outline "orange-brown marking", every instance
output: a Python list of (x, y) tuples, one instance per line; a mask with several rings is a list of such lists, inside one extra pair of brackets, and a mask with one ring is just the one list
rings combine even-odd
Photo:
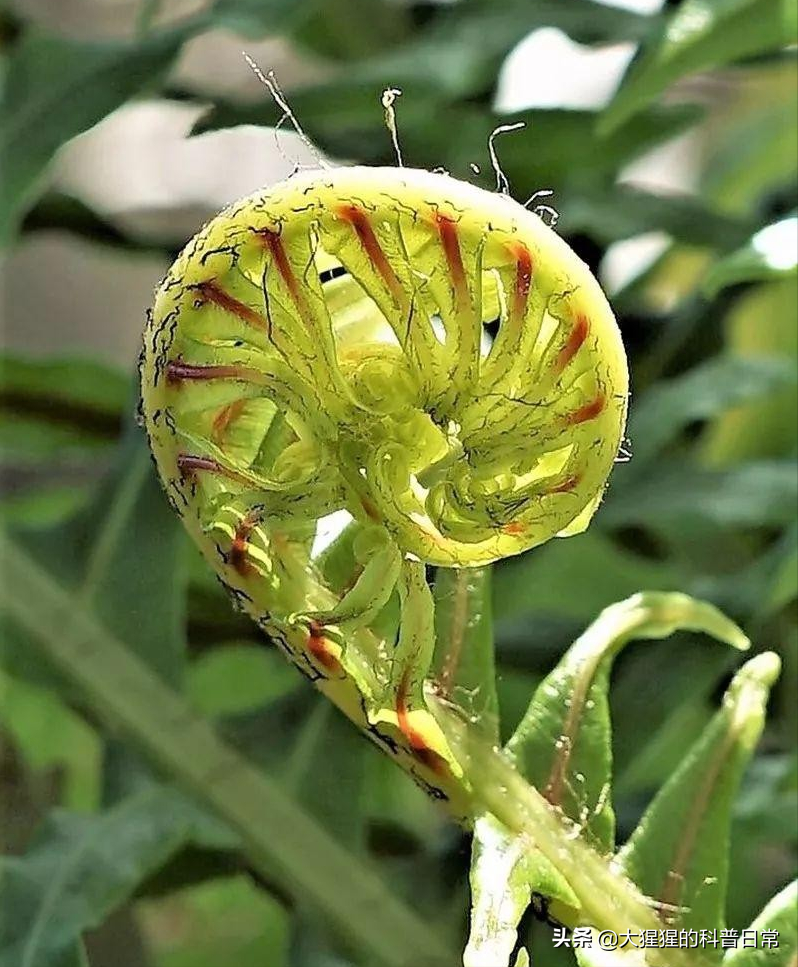
[(250, 536), (259, 519), (258, 514), (248, 514), (240, 520), (236, 528), (229, 555), (229, 563), (240, 575), (245, 577), (251, 575), (255, 569), (248, 559), (248, 549)]
[(323, 667), (336, 674), (342, 671), (339, 660), (333, 652), (324, 634), (322, 625), (311, 619), (309, 627), (309, 635), (307, 643), (307, 648), (310, 653)]
[(455, 292), (458, 311), (466, 311), (469, 306), (469, 296), (465, 270), (460, 249), (456, 222), (449, 216), (436, 212), (435, 222), (445, 255)]
[(595, 398), (578, 409), (566, 417), (566, 423), (569, 425), (576, 425), (590, 420), (596, 417), (603, 411), (606, 401), (604, 394), (599, 392)]
[(581, 477), (575, 475), (567, 478), (564, 481), (548, 490), (547, 493), (551, 494), (571, 492), (578, 484)]
[(515, 321), (520, 321), (525, 315), (532, 277), (533, 261), (529, 250), (522, 243), (513, 243), (508, 247), (516, 259), (516, 276), (512, 302), (510, 311)]
[(448, 771), (448, 766), (444, 758), (428, 746), (421, 732), (412, 726), (409, 719), (409, 711), (407, 703), (410, 681), (410, 673), (407, 669), (402, 678), (397, 692), (396, 703), (397, 722), (400, 730), (406, 739), (411, 750), (416, 758), (436, 774), (443, 774)]
[(361, 504), (367, 516), (372, 520), (378, 523), (381, 522), (382, 518), (380, 512), (374, 503), (367, 496), (361, 496)]
[(265, 318), (249, 306), (232, 296), (221, 288), (214, 279), (197, 284), (195, 288), (200, 294), (203, 300), (237, 316), (248, 324), (256, 328), (267, 329), (267, 322)]
[(590, 327), (588, 318), (583, 314), (579, 314), (566, 342), (560, 350), (555, 360), (555, 369), (558, 373), (563, 371), (579, 350), (585, 341), (588, 335)]
[(221, 408), (213, 420), (211, 433), (211, 437), (215, 443), (220, 444), (222, 443), (227, 430), (230, 425), (241, 413), (247, 401), (246, 399), (239, 399)]
[(502, 533), (511, 536), (519, 536), (524, 533), (525, 528), (524, 525), (519, 522), (512, 522), (505, 525), (501, 528)]
[(375, 270), (380, 276), (396, 302), (401, 307), (406, 306), (407, 298), (403, 288), (384, 252), (364, 211), (353, 204), (339, 206), (338, 213), (343, 219), (350, 223)]

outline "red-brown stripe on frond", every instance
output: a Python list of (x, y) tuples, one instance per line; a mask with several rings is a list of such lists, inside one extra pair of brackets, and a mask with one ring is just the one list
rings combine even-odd
[(260, 313), (223, 290), (214, 279), (199, 283), (193, 287), (200, 295), (203, 301), (214, 305), (234, 315), (255, 328), (265, 330), (267, 326), (267, 320)]
[(588, 318), (583, 314), (578, 314), (571, 331), (566, 342), (560, 350), (555, 361), (555, 370), (559, 373), (563, 371), (568, 364), (574, 357), (585, 341), (589, 333), (590, 326)]
[(444, 252), (455, 293), (458, 311), (467, 311), (469, 304), (469, 296), (466, 275), (460, 248), (457, 224), (451, 217), (440, 213), (436, 213), (435, 222)]
[(566, 422), (570, 425), (576, 425), (593, 419), (601, 413), (605, 406), (606, 400), (603, 393), (599, 393), (595, 398), (573, 412), (566, 417)]
[(306, 321), (307, 307), (300, 288), (299, 282), (292, 269), (279, 233), (268, 229), (262, 229), (255, 232), (256, 237), (264, 244), (270, 253), (274, 264), (287, 289), (289, 294), (301, 316)]
[(221, 408), (215, 417), (213, 421), (211, 433), (211, 438), (216, 444), (221, 444), (230, 425), (240, 415), (246, 404), (247, 400), (242, 398), (234, 401)]
[(560, 483), (547, 491), (548, 494), (567, 493), (573, 491), (580, 481), (580, 477), (576, 475), (573, 475), (568, 477)]
[(510, 311), (511, 315), (516, 321), (520, 321), (525, 316), (532, 277), (533, 263), (531, 254), (526, 246), (517, 242), (513, 242), (508, 247), (516, 259), (516, 274)]
[(398, 278), (395, 273), (376, 236), (366, 213), (356, 205), (348, 204), (339, 207), (338, 214), (352, 226), (364, 250), (372, 265), (388, 289), (396, 303), (401, 307), (405, 306), (407, 302), (407, 297)]

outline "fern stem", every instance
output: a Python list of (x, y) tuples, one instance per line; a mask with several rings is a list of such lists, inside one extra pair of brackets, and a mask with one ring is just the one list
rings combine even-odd
[[(527, 841), (529, 848), (539, 850), (565, 878), (579, 899), (582, 907), (582, 922), (590, 925), (598, 931), (611, 930), (618, 934), (648, 930), (661, 931), (663, 926), (650, 901), (613, 864), (612, 857), (601, 855), (581, 837), (579, 827), (553, 806), (521, 776), (503, 754), (472, 729), (452, 705), (438, 701), (434, 694), (428, 694), (428, 700), (454, 754), (464, 769), (474, 797), (475, 815), (491, 813), (513, 832)], [(641, 952), (641, 967), (708, 967), (710, 962), (697, 950), (647, 949)]]

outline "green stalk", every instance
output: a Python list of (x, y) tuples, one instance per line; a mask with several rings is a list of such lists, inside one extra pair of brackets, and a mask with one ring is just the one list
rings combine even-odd
[[(581, 903), (584, 921), (599, 931), (612, 930), (619, 934), (627, 931), (662, 930), (662, 924), (651, 902), (614, 865), (611, 856), (601, 855), (581, 837), (578, 826), (552, 805), (520, 775), (503, 754), (477, 734), (449, 703), (442, 703), (430, 692), (427, 699), (454, 755), (463, 768), (471, 786), (476, 814), (491, 813), (509, 829), (542, 853), (566, 879)], [(711, 963), (697, 951), (647, 948), (642, 954), (646, 967), (707, 967)]]

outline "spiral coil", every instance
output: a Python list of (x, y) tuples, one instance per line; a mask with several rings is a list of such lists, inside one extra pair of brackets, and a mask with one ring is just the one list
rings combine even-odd
[(341, 509), (384, 526), (403, 551), (426, 563), (453, 566), (479, 565), (525, 550), (571, 528), (584, 526), (597, 504), (621, 442), (627, 395), (625, 357), (609, 306), (585, 266), (538, 218), (510, 200), (443, 176), (412, 170), (350, 168), (295, 177), (260, 197), (248, 198), (215, 218), (182, 254), (159, 291), (145, 350), (145, 411), (160, 468), (173, 491), (185, 492), (186, 471), (196, 471), (212, 504), (220, 489), (257, 500), (272, 519), (315, 521)]
[[(371, 731), (386, 721), (400, 741), (428, 772), (438, 773), (447, 754), (424, 708), (424, 678), (432, 650), (431, 603), (423, 566), (476, 567), (584, 528), (598, 505), (622, 438), (629, 389), (625, 355), (611, 310), (589, 270), (540, 218), (504, 196), (427, 171), (354, 167), (305, 173), (230, 207), (210, 222), (182, 252), (157, 293), (142, 356), (142, 407), (150, 441), (169, 499), (227, 587), (283, 647), (354, 718)], [(379, 618), (396, 589), (402, 614), (398, 630), (379, 631)]]

